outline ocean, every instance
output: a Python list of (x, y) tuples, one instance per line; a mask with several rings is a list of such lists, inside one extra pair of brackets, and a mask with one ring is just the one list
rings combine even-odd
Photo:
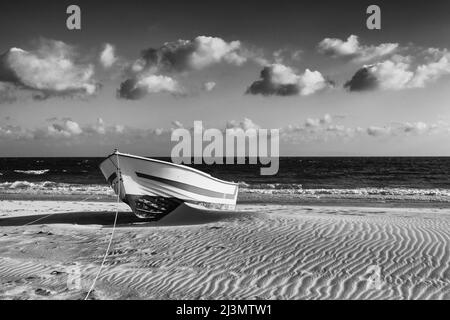
[[(239, 183), (240, 187), (238, 202), (293, 202), (297, 203), (334, 202), (380, 203), (391, 202), (446, 206), (450, 205), (450, 157), (282, 157), (280, 163), (278, 175), (262, 177), (259, 173), (260, 165), (191, 165), (218, 178)], [(113, 192), (107, 184), (98, 167), (103, 158), (0, 158), (0, 198), (43, 197), (86, 197), (90, 196), (103, 199), (114, 198)], [(170, 161), (167, 157), (158, 159)]]

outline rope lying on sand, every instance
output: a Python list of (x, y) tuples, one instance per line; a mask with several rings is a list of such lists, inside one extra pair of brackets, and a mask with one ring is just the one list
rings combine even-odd
[[(104, 256), (99, 270), (94, 280), (92, 285), (89, 290), (84, 300), (87, 300), (94, 287), (99, 276), (100, 275), (109, 252), (116, 226), (118, 215), (119, 210), (120, 194), (120, 175), (118, 175), (119, 179), (118, 180), (118, 185), (117, 204), (114, 222), (112, 231), (106, 251)], [(25, 224), (22, 226), (27, 226), (51, 216), (55, 214), (56, 213), (52, 213), (50, 214), (32, 221)], [(79, 201), (83, 202), (95, 196), (96, 195), (91, 195), (81, 200)]]
[(109, 253), (110, 248), (115, 231), (117, 220), (119, 210), (120, 196), (120, 187), (121, 177), (120, 173), (119, 158), (117, 154), (117, 180), (118, 185), (117, 188), (117, 203), (115, 217), (113, 227), (109, 241), (108, 245), (101, 264), (97, 274), (84, 300), (87, 300), (91, 292), (94, 288), (98, 278), (100, 275), (107, 257)]
[[(53, 215), (57, 213), (58, 212), (54, 212), (52, 213), (47, 215), (43, 217), (41, 217), (37, 219), (27, 223), (22, 226), (25, 226), (30, 225), (34, 223), (44, 219)], [(87, 197), (79, 201), (79, 202), (83, 202), (97, 195), (91, 195)]]
[[(117, 155), (117, 175), (118, 179), (117, 196), (117, 203), (114, 222), (108, 245), (101, 264), (99, 269), (89, 290), (84, 300), (87, 300), (90, 294), (94, 288), (99, 276), (100, 276), (102, 270), (110, 249), (113, 237), (115, 232), (117, 221), (119, 209), (120, 197), (120, 186), (121, 178), (119, 166), (119, 158)], [(50, 214), (32, 221), (25, 224), (22, 226), (27, 226), (51, 216), (56, 213), (52, 213)], [(79, 201), (83, 202), (95, 196), (96, 195), (91, 195)]]

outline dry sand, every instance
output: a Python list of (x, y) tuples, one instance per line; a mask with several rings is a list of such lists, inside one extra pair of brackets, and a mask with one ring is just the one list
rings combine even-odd
[[(121, 204), (118, 225), (105, 267), (90, 298), (99, 299), (450, 299), (450, 214), (448, 209), (425, 209), (333, 207), (311, 207), (288, 205), (243, 205), (238, 207), (239, 212), (222, 214), (198, 214), (188, 220), (179, 220), (175, 216), (165, 222), (153, 223), (140, 220), (133, 216), (126, 205)], [(114, 217), (115, 204), (105, 202), (35, 201), (0, 201), (0, 299), (82, 299), (91, 285), (106, 250)], [(76, 278), (79, 269), (80, 282), (68, 285), (67, 280)]]

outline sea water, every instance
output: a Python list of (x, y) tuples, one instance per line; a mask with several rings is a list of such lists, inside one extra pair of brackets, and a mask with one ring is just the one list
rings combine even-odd
[[(367, 203), (392, 201), (401, 202), (420, 202), (424, 204), (436, 204), (443, 205), (450, 204), (450, 157), (281, 157), (279, 172), (273, 176), (260, 176), (260, 165), (237, 164), (209, 165), (204, 164), (191, 166), (224, 180), (238, 182), (240, 186), (238, 202), (280, 202), (295, 203), (355, 201), (361, 204)], [(96, 196), (106, 199), (114, 198), (113, 191), (107, 184), (98, 167), (103, 158), (0, 158), (0, 197), (5, 198), (12, 195), (20, 199), (21, 195), (28, 198), (35, 196), (65, 196), (69, 197)], [(167, 157), (158, 159), (170, 161)]]

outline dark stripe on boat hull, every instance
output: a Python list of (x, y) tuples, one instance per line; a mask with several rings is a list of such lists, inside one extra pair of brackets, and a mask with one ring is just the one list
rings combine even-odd
[(154, 176), (138, 172), (135, 172), (138, 177), (150, 180), (161, 182), (189, 192), (198, 194), (204, 196), (215, 198), (224, 199), (235, 199), (236, 194), (237, 190), (237, 187), (235, 187), (235, 194), (230, 194), (222, 193), (202, 188), (194, 186), (184, 183), (177, 181), (172, 180)]
[(113, 172), (107, 179), (108, 182), (111, 186), (114, 180), (115, 180), (117, 176), (116, 172)]

